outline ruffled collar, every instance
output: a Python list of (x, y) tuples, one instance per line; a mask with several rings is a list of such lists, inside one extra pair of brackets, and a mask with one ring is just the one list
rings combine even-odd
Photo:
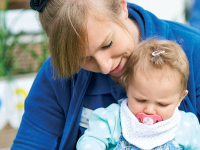
[(175, 138), (176, 135), (178, 131), (181, 118), (180, 112), (179, 112), (178, 108), (176, 108), (173, 115), (170, 119), (163, 121), (157, 123), (152, 125), (151, 126), (140, 123), (139, 122), (129, 109), (127, 105), (127, 99), (125, 99), (121, 104), (121, 117), (122, 133), (124, 137), (129, 143), (134, 145), (142, 149), (151, 149), (158, 146), (162, 145), (167, 142)]

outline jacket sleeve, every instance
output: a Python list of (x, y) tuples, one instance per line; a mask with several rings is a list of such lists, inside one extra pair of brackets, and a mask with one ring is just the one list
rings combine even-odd
[[(191, 81), (193, 81), (190, 79), (193, 78), (195, 87), (194, 93), (192, 90), (190, 96), (191, 97), (189, 97), (191, 102), (194, 107), (195, 113), (199, 121), (200, 121), (200, 69), (199, 65), (200, 59), (200, 44), (198, 39), (194, 45), (194, 50), (192, 52), (192, 62), (188, 62), (191, 64), (190, 67), (190, 73), (188, 83), (188, 88), (189, 89), (192, 87)], [(199, 35), (196, 39), (198, 38), (199, 40), (200, 36), (200, 32), (199, 30)], [(194, 76), (192, 77), (191, 77), (191, 73)], [(191, 92), (189, 91), (188, 89), (189, 92)], [(189, 93), (188, 94), (189, 95)]]
[[(15, 139), (12, 146), (11, 150), (40, 150), (38, 149), (47, 150), (51, 150), (55, 149), (58, 145), (60, 141), (65, 123), (66, 118), (65, 117), (67, 112), (68, 102), (70, 98), (70, 91), (67, 89), (70, 89), (69, 81), (63, 82), (60, 80), (54, 80), (52, 76), (52, 72), (51, 61), (49, 57), (45, 62), (38, 73), (32, 86), (28, 96), (25, 101), (25, 109), (19, 129)], [(66, 99), (64, 104), (61, 104), (60, 97), (64, 97)], [(62, 109), (66, 106), (66, 110)], [(55, 88), (59, 86), (61, 88)], [(62, 93), (66, 93), (65, 95)]]
[(194, 62), (195, 66), (196, 69), (194, 75), (195, 73), (196, 88), (196, 103), (193, 104), (196, 104), (197, 116), (200, 123), (200, 68), (199, 70), (200, 66), (199, 68), (200, 56), (200, 43), (197, 48), (198, 50), (196, 51), (199, 51), (194, 53), (194, 57), (196, 58)]
[[(200, 37), (200, 31), (197, 30), (193, 28), (187, 28), (188, 30), (188, 32), (183, 32), (179, 35), (180, 39), (181, 37), (185, 37), (184, 41), (181, 43), (178, 44), (182, 45), (185, 52), (189, 61), (189, 76), (187, 86), (188, 92), (189, 92), (185, 99), (181, 103), (180, 109), (185, 111), (186, 112), (190, 112), (194, 113), (197, 117), (200, 122), (200, 71), (199, 67), (200, 57), (200, 45), (199, 41)], [(191, 34), (186, 34), (189, 33)]]
[(95, 110), (91, 116), (89, 120), (89, 128), (85, 131), (84, 135), (80, 137), (76, 146), (77, 149), (80, 150), (86, 150), (84, 149), (91, 150), (99, 150), (112, 149), (113, 146), (116, 145), (119, 140), (119, 139), (121, 132), (121, 128), (119, 114), (120, 106), (117, 104), (111, 104), (109, 107), (105, 108), (100, 108)]
[(192, 113), (188, 113), (181, 111), (180, 110), (181, 114), (181, 121), (179, 130), (177, 135), (175, 139), (178, 142), (182, 149), (187, 150), (199, 150), (200, 148), (200, 142), (199, 144), (200, 138), (200, 127), (199, 122), (196, 116)]

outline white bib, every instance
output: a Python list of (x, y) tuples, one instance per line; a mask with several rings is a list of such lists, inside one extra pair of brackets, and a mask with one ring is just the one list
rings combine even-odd
[(134, 145), (142, 149), (152, 149), (165, 143), (175, 138), (176, 135), (179, 129), (180, 119), (181, 121), (181, 116), (179, 111), (178, 108), (176, 108), (172, 117), (164, 121), (162, 121), (152, 125), (147, 125), (140, 123), (139, 122), (137, 118), (132, 113), (129, 109), (127, 105), (128, 101), (128, 99), (126, 99), (122, 102), (121, 107), (121, 117), (122, 133), (124, 137), (129, 143)]

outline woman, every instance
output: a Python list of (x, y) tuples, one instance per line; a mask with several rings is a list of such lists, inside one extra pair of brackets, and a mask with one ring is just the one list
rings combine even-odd
[(181, 104), (179, 109), (192, 112), (200, 119), (200, 72), (198, 66), (198, 62), (200, 62), (200, 46), (199, 42), (200, 36), (200, 32), (192, 29), (187, 26), (173, 22), (160, 20), (149, 12), (144, 10), (140, 7), (131, 3), (127, 4), (125, 0), (53, 0), (43, 1), (31, 0), (31, 7), (39, 12), (40, 21), (49, 38), (49, 47), (51, 54), (51, 58), (48, 58), (38, 73), (28, 96), (25, 102), (25, 110), (20, 127), (13, 145), (11, 149), (62, 149), (73, 150), (79, 137), (83, 134), (87, 124), (87, 118), (80, 117), (83, 109), (86, 114), (97, 108), (102, 107), (106, 107), (113, 103), (117, 103), (117, 100), (126, 97), (126, 93), (123, 86), (120, 81), (120, 78), (123, 73), (123, 69), (128, 59), (138, 42), (145, 39), (156, 37), (175, 41), (182, 46), (188, 58), (190, 66), (190, 74), (188, 84), (188, 88), (189, 94)]

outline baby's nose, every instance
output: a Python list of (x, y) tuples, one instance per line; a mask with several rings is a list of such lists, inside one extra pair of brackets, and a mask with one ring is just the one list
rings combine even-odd
[(144, 113), (149, 114), (147, 115), (152, 115), (156, 114), (156, 111), (154, 107), (150, 105), (151, 106), (147, 106), (144, 111)]

